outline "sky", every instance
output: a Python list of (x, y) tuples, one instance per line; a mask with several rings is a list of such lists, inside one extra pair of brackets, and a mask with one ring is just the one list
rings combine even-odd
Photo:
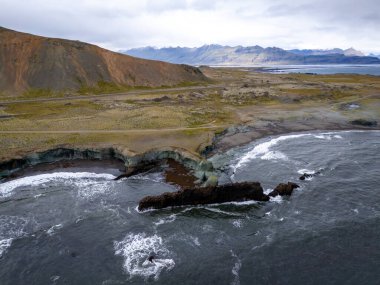
[(240, 45), (248, 46), (259, 45), (264, 47), (275, 46), (287, 49), (299, 48), (306, 49), (348, 48), (353, 47), (367, 53), (380, 54), (380, 0), (374, 0), (285, 0), (135, 0), (0, 0), (0, 26), (20, 31), (51, 37), (64, 38), (89, 42), (113, 50), (117, 50), (148, 46), (162, 47), (175, 46), (197, 47), (205, 44)]

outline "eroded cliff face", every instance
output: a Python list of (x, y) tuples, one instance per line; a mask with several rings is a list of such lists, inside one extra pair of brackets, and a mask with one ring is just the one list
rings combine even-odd
[(190, 66), (170, 64), (164, 62), (140, 59), (117, 53), (89, 44), (77, 41), (42, 37), (14, 31), (0, 27), (0, 91), (20, 92), (33, 88), (39, 88), (55, 90), (76, 90), (83, 86), (96, 86), (100, 81), (125, 86), (145, 86), (149, 87), (166, 86), (171, 86), (187, 82), (197, 82), (207, 80), (199, 69)]
[(6, 161), (0, 161), (0, 179), (9, 178), (17, 171), (28, 167), (45, 163), (50, 163), (65, 160), (104, 160), (115, 159), (123, 162), (127, 172), (121, 177), (127, 177), (138, 173), (158, 164), (167, 159), (171, 159), (179, 163), (188, 169), (199, 181), (199, 183), (204, 182), (211, 177), (215, 177), (215, 170), (211, 162), (200, 158), (184, 150), (167, 148), (152, 150), (148, 152), (139, 154), (132, 154), (125, 150), (114, 148), (93, 149), (91, 148), (68, 148), (63, 147), (42, 151), (35, 152), (23, 157), (16, 158)]

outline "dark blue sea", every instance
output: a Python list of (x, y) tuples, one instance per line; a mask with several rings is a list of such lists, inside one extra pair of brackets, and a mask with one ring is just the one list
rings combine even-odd
[(261, 69), (264, 72), (285, 74), (290, 73), (301, 73), (324, 74), (352, 74), (373, 75), (380, 76), (380, 65), (374, 65), (288, 65), (268, 66)]
[[(250, 202), (188, 207), (140, 212), (136, 210), (139, 200), (145, 196), (178, 190), (175, 186), (165, 183), (163, 173), (159, 171), (142, 174), (119, 181), (113, 181), (117, 174), (112, 168), (59, 169), (45, 173), (30, 173), (26, 176), (0, 184), (0, 285), (37, 284), (104, 284), (274, 284), (357, 284), (378, 285), (380, 277), (380, 131), (350, 131), (299, 133), (265, 138), (210, 158), (220, 172), (220, 183), (239, 181), (260, 181), (267, 193), (281, 182), (296, 181), (300, 186), (291, 197), (275, 198), (268, 202)], [(304, 181), (297, 179), (304, 173), (316, 174)], [(157, 256), (153, 264), (146, 260), (151, 253)]]

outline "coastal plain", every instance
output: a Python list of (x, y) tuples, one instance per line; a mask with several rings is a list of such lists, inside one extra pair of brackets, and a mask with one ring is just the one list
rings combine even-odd
[(89, 92), (70, 92), (65, 94), (52, 92), (32, 92), (14, 95), (0, 94), (0, 162), (25, 156), (30, 153), (62, 147), (99, 149), (113, 147), (127, 154), (139, 154), (152, 150), (166, 148), (181, 150), (198, 157), (244, 144), (267, 135), (310, 130), (371, 129), (378, 129), (377, 121), (380, 117), (380, 76), (340, 74), (332, 75), (300, 74), (272, 74), (259, 72), (252, 68), (213, 68), (204, 66), (199, 69), (211, 80), (206, 82), (168, 88), (133, 88), (115, 93)]

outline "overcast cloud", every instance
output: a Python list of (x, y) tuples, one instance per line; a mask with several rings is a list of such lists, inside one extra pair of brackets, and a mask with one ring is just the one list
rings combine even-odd
[(246, 45), (277, 46), (288, 49), (293, 48), (331, 48), (336, 47), (345, 48), (354, 47), (368, 53), (371, 52), (380, 53), (380, 0), (317, 0), (313, 1), (295, 0), (219, 0), (59, 0), (0, 0), (0, 25), (12, 29), (46, 36), (73, 39), (92, 43), (115, 50), (146, 46), (197, 46), (214, 43), (226, 45)]

